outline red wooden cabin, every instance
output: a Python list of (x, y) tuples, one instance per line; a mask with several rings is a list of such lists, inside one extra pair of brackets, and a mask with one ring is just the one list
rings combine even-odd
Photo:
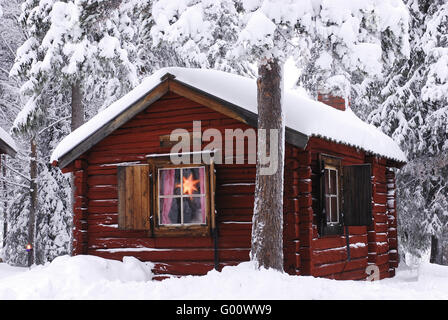
[[(143, 261), (153, 261), (155, 274), (188, 275), (202, 275), (212, 269), (249, 260), (255, 179), (255, 163), (198, 163), (194, 165), (173, 165), (167, 157), (172, 151), (172, 143), (167, 139), (172, 131), (179, 128), (193, 133), (193, 121), (201, 121), (201, 133), (212, 128), (224, 134), (226, 129), (248, 129), (256, 127), (256, 80), (212, 70), (169, 68), (160, 70), (145, 80), (135, 89), (65, 138), (54, 151), (51, 161), (66, 172), (73, 172), (75, 177), (74, 232), (73, 254), (87, 254), (116, 259), (131, 255)], [(342, 104), (339, 109), (285, 91), (284, 104), (286, 123), (284, 206), (284, 272), (296, 275), (309, 275), (339, 279), (365, 279), (367, 265), (377, 265), (382, 278), (393, 276), (398, 263), (394, 171), (405, 163), (406, 158), (393, 141), (375, 128), (364, 123)], [(204, 139), (198, 141), (203, 149), (211, 140)], [(245, 143), (245, 161), (251, 156)], [(202, 139), (190, 134), (188, 140)], [(221, 153), (225, 153), (230, 144), (223, 146)]]

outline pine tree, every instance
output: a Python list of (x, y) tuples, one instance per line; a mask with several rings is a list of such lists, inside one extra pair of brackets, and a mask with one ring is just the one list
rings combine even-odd
[[(410, 58), (396, 65), (390, 74), (380, 86), (384, 87), (380, 92), (380, 105), (369, 115), (369, 120), (395, 139), (407, 154), (410, 163), (397, 173), (399, 225), (399, 235), (403, 253), (409, 253), (418, 257), (429, 249), (431, 236), (435, 239), (440, 238), (439, 245), (446, 245), (443, 235), (447, 233), (448, 173), (447, 143), (448, 133), (447, 123), (448, 119), (448, 74), (447, 70), (448, 60), (448, 3), (441, 1), (407, 0), (406, 3), (410, 13), (410, 39), (411, 45)], [(434, 260), (443, 261), (441, 257)], [(448, 263), (447, 256), (444, 263)]]
[[(33, 237), (34, 249), (33, 257), (37, 263), (42, 263), (62, 252), (69, 252), (70, 234), (70, 227), (64, 224), (55, 226), (46, 224), (56, 220), (67, 223), (71, 209), (68, 182), (67, 178), (55, 168), (49, 167), (48, 161), (53, 147), (63, 136), (83, 123), (84, 119), (96, 114), (99, 108), (114, 101), (132, 88), (137, 82), (136, 69), (129, 59), (128, 51), (120, 46), (123, 38), (117, 25), (121, 20), (115, 13), (121, 1), (96, 1), (90, 0), (60, 1), (26, 0), (22, 8), (21, 19), (27, 38), (17, 52), (17, 57), (11, 72), (12, 76), (23, 81), (21, 91), (27, 101), (15, 120), (13, 128), (17, 135), (37, 146), (36, 151), (32, 154), (30, 166), (31, 171), (30, 222), (34, 219), (39, 227), (29, 227), (29, 237)], [(48, 235), (43, 230), (52, 230)]]
[[(9, 76), (9, 71), (14, 62), (17, 47), (20, 45), (24, 37), (17, 19), (20, 13), (20, 5), (22, 1), (18, 0), (7, 1), (5, 0), (0, 0), (0, 127), (8, 131), (21, 107), (21, 99), (19, 90), (20, 84)], [(20, 183), (14, 184), (12, 177), (18, 174), (12, 172), (9, 168), (15, 168), (17, 172), (25, 172), (23, 166), (20, 162), (5, 155), (1, 156), (1, 180), (0, 185), (1, 189), (0, 216), (2, 247), (6, 246), (6, 241), (10, 230), (16, 227), (12, 224), (8, 224), (8, 217), (9, 207), (14, 194), (18, 194), (21, 189)]]

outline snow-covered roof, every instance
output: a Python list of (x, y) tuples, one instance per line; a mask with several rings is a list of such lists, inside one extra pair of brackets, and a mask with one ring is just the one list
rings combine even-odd
[(10, 155), (13, 156), (15, 155), (17, 151), (17, 147), (14, 141), (10, 135), (3, 129), (0, 126), (0, 149)]
[[(143, 80), (137, 87), (105, 109), (63, 139), (52, 153), (51, 162), (58, 162), (60, 158), (67, 154), (92, 135), (129, 108), (152, 90), (162, 83), (165, 75), (169, 74), (175, 77), (175, 80), (246, 110), (251, 113), (257, 115), (257, 95), (256, 80), (237, 75), (215, 70), (173, 67), (161, 69)], [(284, 90), (283, 107), (285, 117), (286, 127), (299, 132), (309, 137), (315, 136), (358, 148), (373, 154), (403, 163), (407, 161), (406, 156), (394, 141), (375, 127), (362, 121), (349, 109), (341, 111), (320, 102), (312, 100), (292, 90)]]

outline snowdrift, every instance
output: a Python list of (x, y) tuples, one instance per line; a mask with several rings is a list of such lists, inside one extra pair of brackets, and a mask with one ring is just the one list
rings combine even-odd
[(160, 281), (152, 280), (151, 263), (143, 263), (132, 257), (126, 257), (122, 262), (91, 256), (62, 256), (43, 266), (35, 266), (30, 269), (7, 266), (5, 263), (0, 264), (0, 300), (13, 299), (168, 299), (190, 300), (213, 299), (255, 299), (281, 300), (305, 299), (448, 299), (448, 267), (425, 263), (415, 270), (401, 265), (395, 278), (373, 282), (359, 281), (341, 281), (303, 276), (292, 276), (272, 270), (256, 270), (252, 262), (246, 262), (233, 267), (225, 267), (221, 272), (211, 271), (205, 276), (188, 276), (180, 278), (173, 277)]

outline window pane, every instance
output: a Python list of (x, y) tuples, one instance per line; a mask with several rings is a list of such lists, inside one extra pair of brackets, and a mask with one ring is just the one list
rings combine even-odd
[(159, 193), (161, 195), (180, 195), (180, 169), (163, 169), (159, 171), (159, 182), (160, 180)]
[(327, 194), (329, 193), (329, 171), (330, 171), (329, 169), (325, 169), (324, 171), (325, 181), (324, 186), (325, 184), (324, 193)]
[(331, 197), (331, 222), (338, 222), (338, 214), (337, 201), (337, 197)]
[(327, 220), (327, 222), (331, 222), (331, 212), (330, 201), (330, 197), (326, 196), (325, 199), (325, 208)]
[(334, 170), (330, 170), (330, 188), (329, 193), (334, 194), (336, 194), (337, 193), (336, 189), (337, 181), (336, 183), (337, 179), (336, 171)]
[(205, 196), (197, 196), (195, 197), (183, 197), (183, 216), (185, 224), (205, 224)]
[(159, 198), (159, 204), (160, 224), (164, 225), (175, 224), (181, 224), (181, 211), (180, 198)]
[(203, 183), (204, 185), (204, 168), (203, 167), (199, 168), (183, 168), (182, 187), (183, 195), (199, 194), (203, 193), (204, 188)]

